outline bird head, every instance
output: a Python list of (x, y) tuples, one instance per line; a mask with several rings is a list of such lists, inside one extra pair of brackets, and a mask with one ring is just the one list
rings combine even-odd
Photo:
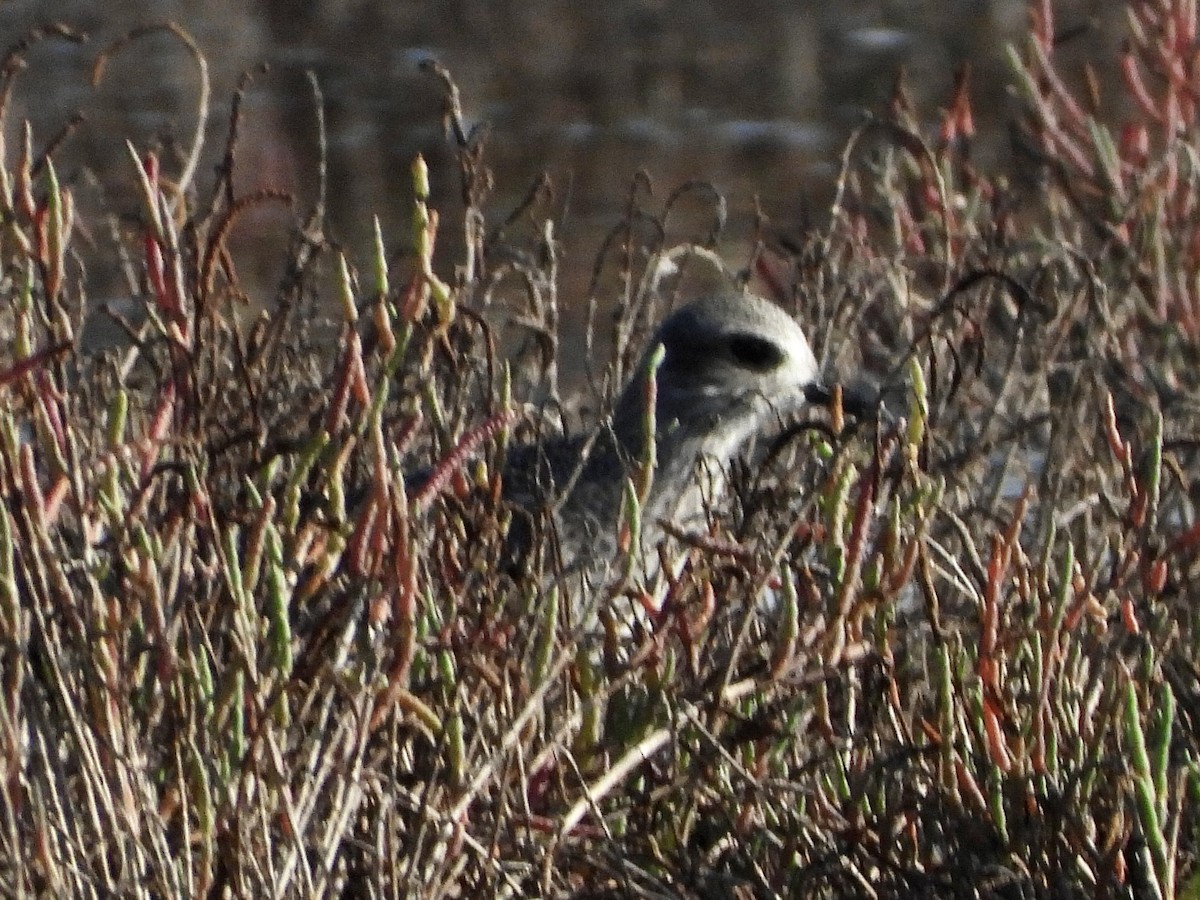
[(657, 330), (648, 353), (618, 403), (613, 425), (619, 436), (641, 434), (639, 420), (644, 421), (645, 386), (658, 346), (663, 354), (655, 374), (657, 391), (656, 414), (658, 444), (677, 443), (694, 457), (699, 452), (726, 462), (752, 434), (756, 433), (773, 418), (793, 412), (805, 401), (805, 390), (817, 381), (818, 365), (800, 326), (784, 311), (762, 298), (747, 295), (711, 297), (686, 304), (667, 318)]

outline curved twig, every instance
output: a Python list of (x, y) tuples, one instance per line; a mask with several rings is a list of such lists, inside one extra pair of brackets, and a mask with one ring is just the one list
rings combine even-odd
[[(211, 90), (207, 60), (191, 35), (176, 23), (170, 20), (134, 28), (108, 45), (97, 57), (92, 70), (92, 87), (99, 86), (109, 59), (128, 44), (145, 36), (164, 31), (173, 35), (181, 41), (190, 52), (197, 64), (200, 84), (199, 95), (197, 99), (197, 119), (190, 151), (178, 179), (178, 196), (183, 196), (195, 175), (202, 150), (209, 111)], [(172, 202), (172, 212), (176, 208)]]
[(11, 98), (16, 75), (25, 68), (24, 56), (34, 45), (50, 38), (57, 38), (71, 43), (82, 44), (88, 40), (87, 34), (76, 30), (62, 23), (49, 23), (32, 29), (8, 49), (0, 60), (0, 133), (4, 130), (9, 102)]

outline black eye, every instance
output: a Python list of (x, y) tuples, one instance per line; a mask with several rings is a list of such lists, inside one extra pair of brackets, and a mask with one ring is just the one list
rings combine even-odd
[(765, 371), (775, 368), (783, 362), (784, 355), (781, 349), (770, 340), (750, 334), (738, 334), (730, 335), (726, 342), (732, 359), (740, 366), (757, 371)]

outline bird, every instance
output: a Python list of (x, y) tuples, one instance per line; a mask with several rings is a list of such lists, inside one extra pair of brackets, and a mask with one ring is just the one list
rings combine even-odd
[[(499, 499), (518, 515), (505, 516), (497, 570), (519, 579), (531, 577), (564, 590), (576, 624), (592, 627), (603, 592), (594, 591), (621, 557), (625, 579), (635, 571), (648, 586), (660, 573), (660, 554), (652, 551), (669, 533), (663, 522), (685, 531), (702, 527), (705, 512), (723, 493), (730, 464), (755, 436), (798, 412), (806, 403), (827, 404), (832, 397), (820, 379), (818, 363), (800, 325), (780, 307), (752, 293), (721, 291), (687, 303), (668, 315), (654, 333), (608, 416), (590, 431), (506, 445), (499, 475)], [(406, 472), (401, 496), (412, 499), (412, 509), (423, 516), (461, 462), (458, 449), (436, 466)], [(352, 543), (364, 545), (378, 521), (380, 494), (375, 485), (360, 485), (346, 493)], [(638, 493), (641, 526), (636, 546), (619, 545), (620, 525), (630, 485)], [(309, 579), (319, 586), (340, 564), (339, 554)], [(495, 433), (489, 422), (476, 431)]]
[[(694, 300), (675, 310), (661, 323), (617, 399), (611, 416), (591, 432), (509, 447), (502, 473), (504, 498), (528, 510), (549, 510), (564, 572), (598, 573), (613, 560), (628, 482), (642, 487), (640, 547), (631, 547), (649, 576), (657, 570), (658, 553), (650, 552), (664, 537), (663, 521), (685, 529), (699, 523), (707, 503), (721, 494), (730, 463), (753, 437), (823, 394), (817, 361), (801, 326), (777, 305), (752, 293), (720, 292)], [(528, 546), (529, 525), (517, 527), (511, 544)], [(643, 463), (652, 457), (655, 463), (646, 483)], [(655, 398), (652, 417), (648, 408), (649, 397)], [(654, 427), (652, 456), (648, 429)]]

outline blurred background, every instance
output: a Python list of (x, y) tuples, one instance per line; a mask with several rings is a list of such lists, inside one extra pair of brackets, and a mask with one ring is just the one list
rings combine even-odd
[[(56, 165), (85, 205), (89, 194), (131, 214), (138, 208), (124, 139), (141, 149), (163, 147), (171, 175), (196, 123), (197, 66), (180, 42), (164, 32), (141, 38), (113, 55), (95, 88), (90, 75), (97, 54), (132, 27), (170, 18), (191, 34), (206, 55), (212, 80), (212, 111), (196, 187), (207, 198), (225, 143), (231, 99), (242, 73), (255, 72), (247, 90), (234, 186), (239, 195), (267, 186), (292, 191), (303, 211), (315, 200), (317, 148), (313, 99), (304, 72), (314, 70), (324, 93), (329, 139), (329, 234), (365, 266), (373, 215), (379, 215), (391, 244), (403, 239), (409, 218), (411, 160), (418, 151), (430, 162), (435, 203), (451, 223), (461, 208), (457, 167), (442, 124), (443, 88), (417, 65), (430, 56), (449, 68), (460, 88), (468, 125), (487, 123), (486, 161), (495, 176), (489, 227), (504, 219), (544, 171), (552, 181), (560, 247), (584, 285), (604, 234), (620, 220), (634, 174), (644, 169), (660, 204), (675, 186), (692, 179), (709, 180), (728, 197), (732, 240), (751, 233), (756, 196), (776, 229), (799, 231), (822, 224), (844, 141), (866, 112), (884, 109), (901, 67), (921, 118), (932, 123), (950, 99), (956, 71), (968, 62), (979, 135), (971, 152), (982, 168), (1003, 162), (1011, 144), (1005, 126), (1016, 110), (1003, 48), (1023, 40), (1028, 13), (1022, 0), (896, 0), (889, 2), (795, 0), (554, 2), (550, 0), (447, 0), (435, 3), (368, 0), (170, 2), (163, 0), (111, 2), (10, 0), (0, 3), (0, 38), (10, 47), (36, 26), (56, 20), (88, 36), (82, 44), (54, 38), (32, 45), (14, 82), (5, 128), (8, 166), (15, 160), (22, 119), (32, 122), (35, 152), (53, 139), (77, 111), (84, 117), (55, 153)], [(237, 226), (238, 268), (248, 284), (273, 285), (293, 215), (260, 211)], [(1114, 54), (1123, 24), (1103, 1), (1054, 3), (1057, 28), (1074, 34), (1066, 52)]]

